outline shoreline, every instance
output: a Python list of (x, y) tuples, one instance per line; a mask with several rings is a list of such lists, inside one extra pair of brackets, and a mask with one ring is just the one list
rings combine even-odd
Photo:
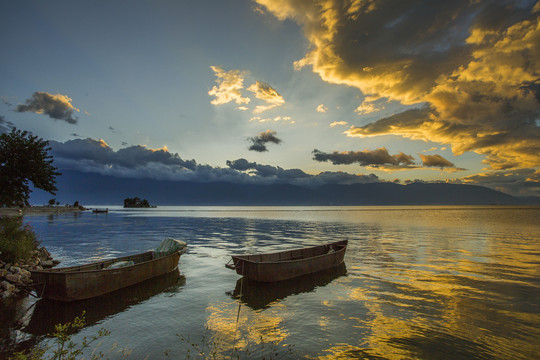
[(29, 207), (17, 208), (12, 207), (8, 208), (0, 208), (0, 216), (17, 216), (21, 215), (44, 214), (58, 214), (62, 213), (86, 211), (91, 210), (83, 207), (63, 206), (27, 206)]
[(0, 301), (3, 299), (13, 298), (27, 296), (32, 289), (33, 282), (31, 278), (31, 271), (46, 269), (54, 267), (61, 262), (54, 260), (52, 256), (45, 247), (41, 247), (33, 251), (32, 256), (28, 259), (21, 259), (13, 263), (8, 263), (0, 260)]

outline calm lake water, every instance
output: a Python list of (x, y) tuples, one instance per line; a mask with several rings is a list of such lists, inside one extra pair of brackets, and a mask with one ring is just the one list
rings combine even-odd
[[(21, 347), (47, 343), (55, 323), (70, 321), (85, 309), (87, 326), (75, 335), (74, 340), (93, 336), (103, 327), (112, 333), (103, 339), (99, 348), (110, 359), (122, 358), (127, 353), (129, 359), (160, 358), (196, 358), (200, 352), (219, 358), (231, 358), (231, 349), (236, 348), (242, 358), (308, 358), (327, 359), (344, 358), (393, 359), (540, 359), (540, 208), (496, 207), (162, 207), (155, 209), (132, 210), (110, 207), (109, 214), (84, 213), (26, 217), (50, 252), (66, 266), (136, 253), (156, 247), (164, 237), (173, 237), (188, 242), (188, 252), (180, 258), (179, 272), (99, 298), (71, 304), (62, 304), (28, 298), (2, 309), (0, 317), (1, 357), (15, 344)], [(325, 243), (343, 239), (350, 240), (344, 266), (329, 272), (271, 285), (242, 281), (236, 273), (224, 267), (232, 254), (276, 251)]]

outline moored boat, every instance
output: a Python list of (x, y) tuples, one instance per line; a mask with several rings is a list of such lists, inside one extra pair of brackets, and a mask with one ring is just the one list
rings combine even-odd
[(173, 271), (177, 268), (180, 255), (185, 252), (187, 243), (169, 238), (163, 241), (156, 251), (148, 251), (143, 253), (77, 266), (39, 270), (30, 272), (37, 295), (43, 298), (61, 301), (71, 301), (87, 299), (108, 293)]
[(305, 248), (272, 253), (245, 255), (233, 255), (231, 261), (225, 266), (234, 270), (240, 275), (252, 280), (263, 282), (272, 282), (285, 280), (327, 269), (335, 267), (343, 263), (348, 241), (345, 240), (337, 242)]

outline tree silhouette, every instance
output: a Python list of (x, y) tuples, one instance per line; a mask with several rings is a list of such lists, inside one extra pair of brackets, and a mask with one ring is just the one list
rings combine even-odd
[(47, 153), (51, 150), (48, 146), (48, 142), (26, 131), (14, 129), (9, 133), (0, 134), (0, 207), (9, 206), (20, 206), (29, 205), (28, 201), (31, 191), (29, 187), (29, 181), (35, 187), (55, 195), (57, 190), (56, 185), (56, 176), (61, 175), (53, 165), (53, 158)]

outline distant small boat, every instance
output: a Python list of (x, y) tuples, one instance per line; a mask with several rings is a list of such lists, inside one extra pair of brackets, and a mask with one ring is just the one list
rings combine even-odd
[(138, 254), (77, 266), (31, 271), (31, 278), (33, 282), (33, 286), (39, 296), (43, 298), (61, 301), (71, 301), (88, 299), (108, 293), (170, 272), (177, 269), (179, 258), (185, 251), (187, 243), (169, 238), (164, 240), (156, 251), (150, 251)]
[(240, 275), (252, 280), (263, 282), (272, 282), (285, 280), (327, 269), (333, 268), (343, 263), (345, 252), (348, 244), (347, 240), (311, 247), (272, 253), (247, 255), (233, 255), (226, 267), (234, 270)]
[(108, 213), (108, 208), (106, 209), (95, 209), (94, 208), (93, 213)]

